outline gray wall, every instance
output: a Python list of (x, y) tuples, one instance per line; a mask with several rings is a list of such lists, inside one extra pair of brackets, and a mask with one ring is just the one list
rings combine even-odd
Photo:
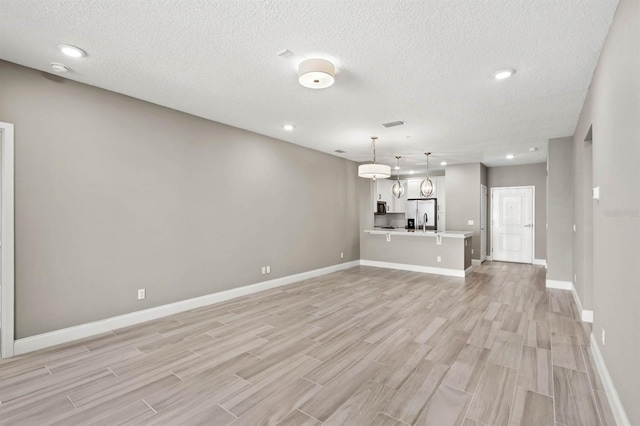
[(571, 137), (549, 139), (548, 150), (548, 177), (547, 218), (548, 226), (547, 233), (547, 279), (552, 280), (569, 282), (573, 281), (573, 146)]
[(546, 163), (532, 164), (497, 167), (492, 167), (488, 169), (488, 196), (489, 211), (487, 247), (487, 253), (491, 254), (491, 188), (498, 187), (525, 186), (535, 186), (535, 248), (534, 259), (546, 259), (547, 256), (546, 251), (546, 206), (547, 200)]
[[(314, 269), (359, 259), (357, 165), (350, 161), (78, 83), (5, 62), (0, 63), (0, 120), (15, 123), (16, 161), (16, 331), (19, 338)], [(147, 289), (147, 299), (139, 302), (136, 297), (137, 288)], [(261, 275), (262, 265), (271, 265), (272, 275)]]
[[(640, 322), (640, 287), (637, 268), (640, 263), (640, 168), (640, 68), (640, 0), (621, 0), (601, 54), (573, 139), (576, 166), (574, 211), (578, 237), (585, 240), (585, 225), (578, 210), (588, 201), (593, 207), (593, 290), (592, 305), (594, 313), (593, 333), (632, 425), (640, 424), (640, 406), (637, 402), (640, 394), (640, 373), (638, 369), (640, 357), (640, 334), (637, 329)], [(600, 187), (600, 203), (584, 199), (582, 176), (586, 135), (592, 125), (593, 133), (593, 185)], [(602, 328), (606, 329), (606, 345), (601, 345)], [(578, 282), (583, 266), (577, 263)], [(589, 306), (586, 292), (582, 304)]]
[[(460, 231), (473, 232), (472, 241), (472, 246), (473, 250), (472, 259), (480, 259), (480, 216), (481, 172), (481, 167), (484, 167), (479, 163), (464, 164), (447, 166), (446, 173), (446, 231)], [(474, 225), (468, 225), (468, 220), (473, 220)]]

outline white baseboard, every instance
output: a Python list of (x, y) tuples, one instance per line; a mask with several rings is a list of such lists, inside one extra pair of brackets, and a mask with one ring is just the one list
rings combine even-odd
[(464, 270), (460, 270), (425, 266), (387, 262), (367, 260), (362, 259), (359, 263), (363, 266), (369, 266), (382, 268), (403, 270), (407, 271), (428, 273), (458, 277), (464, 277), (469, 274)]
[(464, 271), (465, 277), (471, 274), (473, 269), (473, 266), (471, 266)]
[(493, 261), (492, 256), (486, 256), (486, 261), (492, 261), (492, 259)]
[(480, 266), (482, 263), (483, 262), (479, 259), (472, 259), (471, 262), (472, 260), (472, 265), (475, 266)]
[(156, 319), (177, 313), (194, 309), (262, 291), (346, 269), (360, 265), (360, 261), (352, 261), (258, 283), (181, 301), (80, 325), (20, 339), (14, 341), (14, 355), (18, 355), (92, 336), (117, 329)]
[(594, 313), (592, 310), (581, 310), (581, 318), (583, 322), (592, 323), (593, 323)]
[(533, 259), (533, 264), (535, 265), (539, 265), (547, 267), (547, 263), (546, 259)]
[(581, 320), (584, 322), (593, 323), (593, 318), (594, 314), (592, 310), (584, 310), (581, 301), (573, 284), (571, 289), (574, 300), (581, 315)]
[(571, 290), (573, 289), (573, 285), (571, 282), (565, 281), (550, 280), (546, 280), (546, 288), (565, 290)]
[(568, 290), (572, 292), (572, 295), (579, 311), (581, 315), (581, 320), (589, 323), (593, 323), (594, 312), (591, 310), (587, 310), (583, 309), (580, 299), (573, 283), (566, 281), (546, 280), (546, 288), (565, 290)]
[(628, 418), (621, 401), (605, 363), (596, 339), (593, 333), (590, 336), (590, 346), (597, 369), (604, 387), (605, 392), (615, 418), (617, 425), (622, 426), (630, 426), (631, 424)]

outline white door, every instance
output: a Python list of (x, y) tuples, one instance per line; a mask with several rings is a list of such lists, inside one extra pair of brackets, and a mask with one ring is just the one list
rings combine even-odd
[(481, 253), (480, 258), (481, 262), (485, 261), (487, 256), (487, 195), (487, 188), (485, 185), (481, 185), (481, 229), (480, 233), (481, 239)]
[(533, 203), (533, 187), (515, 187), (511, 188), (492, 188), (492, 260), (526, 263), (533, 263), (534, 208)]

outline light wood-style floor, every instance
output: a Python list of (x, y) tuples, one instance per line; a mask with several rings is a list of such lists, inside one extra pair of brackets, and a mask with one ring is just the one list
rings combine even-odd
[(366, 267), (358, 267), (106, 334), (56, 348), (0, 362), (0, 423), (10, 425), (75, 424), (242, 425), (274, 424), (281, 425), (481, 425), (582, 425), (615, 424), (589, 350), (588, 325), (580, 322), (570, 292), (545, 290), (545, 270), (537, 266), (487, 262), (466, 279)]

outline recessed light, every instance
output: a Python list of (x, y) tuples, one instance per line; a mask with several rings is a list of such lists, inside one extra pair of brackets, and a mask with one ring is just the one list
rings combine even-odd
[(447, 164), (447, 162), (445, 161), (443, 161), (439, 164), (442, 166), (446, 166)]
[(513, 154), (507, 154), (505, 158), (510, 160), (515, 158), (515, 155)]
[(78, 58), (86, 56), (87, 54), (86, 52), (78, 47), (72, 45), (64, 44), (60, 44), (57, 46), (60, 51), (67, 56), (75, 58)]
[(494, 75), (494, 79), (500, 80), (508, 78), (512, 76), (515, 72), (515, 70), (511, 69), (505, 69), (497, 71)]
[(294, 126), (290, 124), (285, 124), (283, 127), (283, 129), (287, 131), (291, 131), (294, 130)]
[(62, 64), (56, 63), (51, 63), (51, 67), (54, 72), (59, 73), (65, 73), (69, 71), (69, 68), (66, 66)]
[(533, 147), (529, 148), (529, 150), (530, 152), (534, 152), (538, 150), (538, 148), (536, 147)]
[(394, 168), (395, 170), (399, 170), (401, 168), (399, 166), (395, 166)]
[(408, 174), (414, 174), (414, 171), (412, 170), (408, 172), (410, 173)]

